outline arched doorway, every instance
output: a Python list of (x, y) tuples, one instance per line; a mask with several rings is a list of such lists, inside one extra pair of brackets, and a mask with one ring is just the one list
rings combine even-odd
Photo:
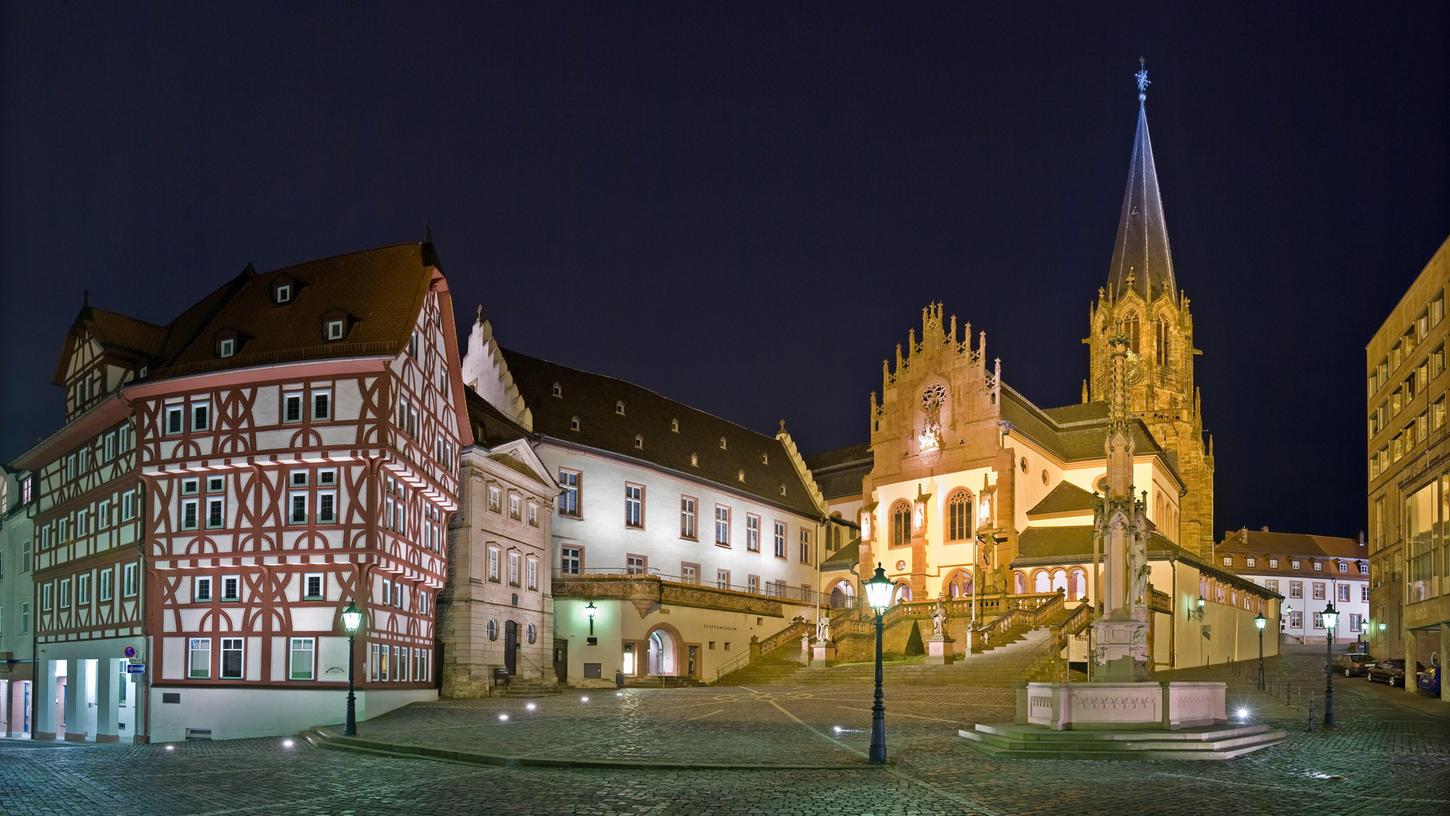
[(662, 628), (656, 628), (649, 633), (647, 644), (648, 656), (648, 674), (655, 676), (673, 676), (678, 674), (678, 640), (672, 633)]
[(504, 656), (505, 668), (510, 676), (515, 675), (517, 671), (518, 625), (515, 621), (506, 620), (504, 630)]
[(855, 590), (849, 581), (840, 580), (831, 588), (829, 604), (832, 609), (851, 609), (855, 607)]
[(902, 583), (898, 584), (894, 592), (894, 599), (893, 604), (897, 604), (912, 601), (912, 595), (911, 587), (908, 584)]
[(943, 594), (950, 599), (967, 598), (971, 596), (973, 585), (973, 575), (965, 569), (959, 568), (949, 573), (943, 585)]

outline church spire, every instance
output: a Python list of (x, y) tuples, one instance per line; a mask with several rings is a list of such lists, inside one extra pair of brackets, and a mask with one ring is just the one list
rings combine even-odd
[(1146, 116), (1146, 90), (1151, 83), (1141, 57), (1140, 69), (1135, 75), (1140, 106), (1128, 180), (1109, 272), (1107, 292), (1115, 300), (1134, 290), (1150, 302), (1165, 293), (1176, 299), (1177, 293), (1172, 261)]

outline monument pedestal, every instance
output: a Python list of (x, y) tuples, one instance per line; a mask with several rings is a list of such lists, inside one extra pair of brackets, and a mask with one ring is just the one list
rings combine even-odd
[(1018, 697), (1017, 722), (1048, 728), (1053, 731), (1090, 729), (1171, 731), (1226, 722), (1226, 684), (1219, 682), (1095, 682), (1084, 684), (1031, 682)]
[(818, 641), (813, 644), (810, 665), (812, 667), (827, 667), (836, 661), (836, 645), (831, 641)]
[(1097, 620), (1092, 624), (1094, 641), (1094, 663), (1093, 680), (1114, 683), (1131, 683), (1148, 681), (1148, 652), (1147, 645), (1148, 623), (1135, 617), (1120, 613)]
[(927, 651), (925, 661), (926, 665), (946, 665), (952, 662), (954, 658), (954, 640), (944, 636), (934, 636), (926, 644)]

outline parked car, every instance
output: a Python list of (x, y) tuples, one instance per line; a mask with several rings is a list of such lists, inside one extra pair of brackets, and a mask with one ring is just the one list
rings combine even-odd
[(1377, 662), (1375, 658), (1366, 653), (1353, 652), (1339, 655), (1335, 659), (1334, 664), (1336, 671), (1342, 671), (1345, 677), (1361, 676), (1365, 675), (1370, 667)]
[[(1370, 682), (1385, 682), (1392, 687), (1399, 686), (1403, 687), (1406, 681), (1406, 661), (1402, 659), (1391, 659), (1378, 662), (1368, 669), (1366, 676)], [(1416, 663), (1416, 672), (1424, 669), (1423, 664)]]
[(1432, 666), (1417, 673), (1417, 688), (1421, 691), (1429, 692), (1439, 697), (1441, 690), (1441, 666)]

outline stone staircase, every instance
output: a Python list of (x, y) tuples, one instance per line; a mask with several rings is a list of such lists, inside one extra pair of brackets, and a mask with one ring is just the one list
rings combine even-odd
[(562, 690), (556, 681), (552, 683), (535, 678), (529, 678), (517, 675), (510, 678), (508, 684), (499, 688), (498, 695), (506, 697), (530, 697), (542, 695), (559, 694)]
[(1003, 724), (977, 724), (973, 730), (960, 730), (958, 735), (976, 749), (988, 755), (1043, 759), (1172, 760), (1225, 760), (1273, 746), (1285, 740), (1288, 733), (1263, 724), (1237, 725), (1231, 723), (1176, 731), (1105, 731), (1077, 730), (1051, 731), (1038, 726)]

